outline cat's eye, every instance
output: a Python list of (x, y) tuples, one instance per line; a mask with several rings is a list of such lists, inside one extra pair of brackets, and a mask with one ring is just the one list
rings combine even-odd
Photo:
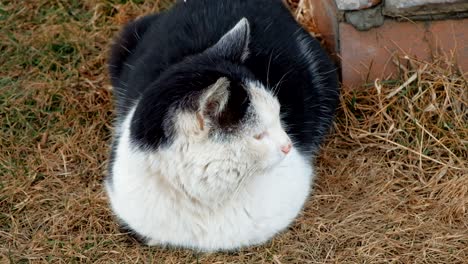
[(256, 140), (260, 140), (264, 138), (267, 134), (267, 132), (263, 132), (261, 133), (254, 136), (254, 137)]

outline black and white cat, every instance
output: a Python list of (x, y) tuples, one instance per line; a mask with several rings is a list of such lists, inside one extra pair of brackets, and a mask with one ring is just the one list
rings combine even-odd
[(117, 103), (117, 121), (110, 166), (110, 174), (106, 181), (106, 188), (113, 211), (125, 226), (143, 238), (147, 245), (168, 245), (186, 247), (205, 251), (228, 250), (263, 243), (288, 226), (299, 213), (309, 193), (314, 174), (311, 162), (324, 136), (331, 125), (338, 98), (338, 85), (334, 66), (317, 41), (298, 25), (281, 0), (179, 0), (169, 11), (144, 17), (127, 25), (113, 46), (110, 62), (110, 73)]

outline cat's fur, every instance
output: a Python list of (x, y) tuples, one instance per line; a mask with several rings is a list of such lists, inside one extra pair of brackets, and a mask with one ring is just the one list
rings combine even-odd
[(140, 236), (148, 245), (174, 245), (209, 251), (226, 250), (262, 243), (288, 226), (300, 211), (308, 194), (315, 173), (310, 163), (331, 123), (337, 103), (338, 93), (336, 74), (333, 65), (316, 40), (297, 24), (280, 0), (189, 0), (178, 2), (168, 11), (136, 20), (128, 25), (114, 44), (110, 60), (110, 72), (117, 102), (117, 123), (106, 189), (114, 212), (125, 226)]

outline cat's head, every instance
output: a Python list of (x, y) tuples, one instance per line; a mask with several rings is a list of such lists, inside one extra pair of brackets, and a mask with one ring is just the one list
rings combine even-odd
[(255, 164), (261, 168), (267, 168), (276, 164), (290, 152), (292, 145), (281, 123), (280, 116), (280, 105), (276, 97), (259, 82), (243, 64), (249, 56), (250, 28), (248, 20), (243, 18), (212, 46), (200, 54), (190, 57), (168, 69), (153, 83), (154, 89), (149, 88), (143, 95), (136, 110), (132, 124), (132, 136), (140, 145), (151, 148), (170, 148), (173, 144), (186, 146), (187, 152), (193, 151), (193, 155), (199, 154), (199, 147), (214, 155), (222, 155), (226, 159), (231, 158), (240, 162)]
[[(232, 83), (227, 77), (222, 77), (196, 98), (195, 108), (186, 108), (174, 109), (172, 128), (174, 138), (171, 144), (174, 151), (182, 150), (180, 154), (187, 158), (187, 162), (191, 163), (199, 157), (204, 157), (198, 163), (218, 162), (222, 166), (232, 166), (232, 168), (241, 167), (251, 170), (265, 170), (273, 167), (289, 154), (292, 148), (292, 144), (282, 125), (280, 117), (280, 106), (277, 99), (258, 82), (247, 80), (241, 83)], [(242, 90), (242, 92), (234, 91), (234, 89)]]

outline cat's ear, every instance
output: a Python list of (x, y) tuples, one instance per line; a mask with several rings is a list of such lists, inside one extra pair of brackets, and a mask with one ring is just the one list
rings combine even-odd
[(215, 45), (209, 48), (206, 52), (213, 55), (222, 57), (226, 59), (234, 61), (243, 62), (248, 58), (249, 54), (250, 30), (250, 26), (249, 22), (246, 18), (242, 18), (236, 25), (223, 36), (221, 38)]
[(200, 127), (203, 131), (207, 120), (212, 120), (218, 117), (224, 110), (227, 104), (230, 95), (229, 89), (230, 83), (228, 79), (223, 77), (217, 80), (215, 84), (211, 85), (201, 96), (199, 100), (199, 110), (197, 113), (197, 119)]

